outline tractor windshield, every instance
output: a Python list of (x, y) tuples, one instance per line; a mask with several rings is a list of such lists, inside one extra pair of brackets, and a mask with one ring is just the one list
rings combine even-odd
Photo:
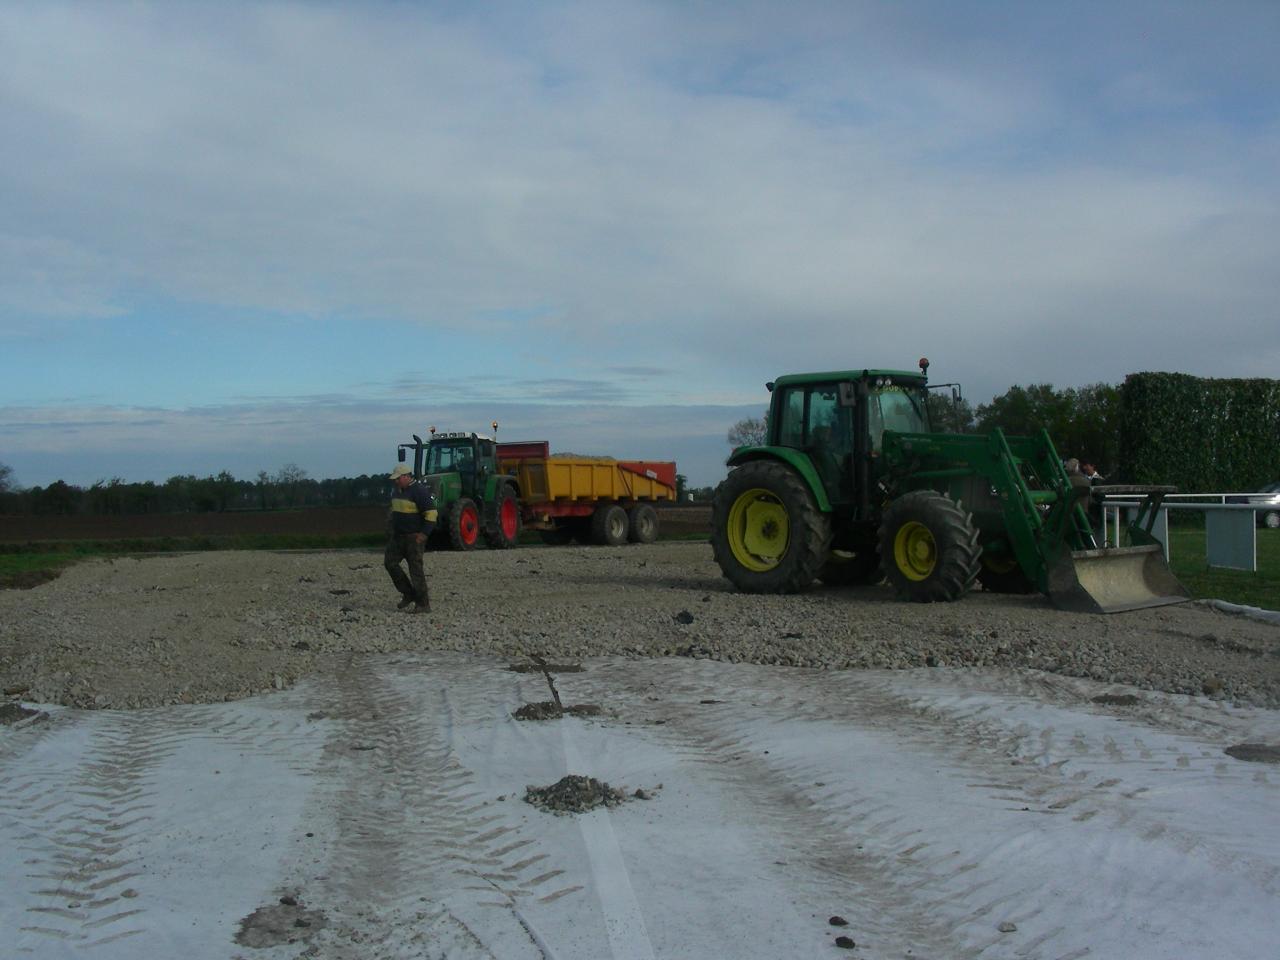
[(425, 472), (429, 475), (452, 472), (461, 472), (473, 468), (473, 449), (469, 440), (456, 443), (433, 442), (429, 448)]
[(873, 451), (881, 451), (883, 433), (886, 429), (901, 432), (929, 432), (929, 427), (925, 409), (925, 399), (922, 391), (910, 389), (895, 385), (889, 385), (876, 388), (870, 393), (868, 406), (869, 428)]

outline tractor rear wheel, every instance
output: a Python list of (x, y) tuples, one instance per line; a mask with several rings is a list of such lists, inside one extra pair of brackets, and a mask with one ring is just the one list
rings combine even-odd
[(486, 505), (486, 518), (484, 534), (487, 545), (493, 549), (508, 549), (516, 544), (520, 531), (520, 512), (515, 494), (511, 487), (504, 484), (498, 490), (492, 501)]
[(873, 548), (855, 552), (832, 550), (817, 577), (829, 586), (847, 586), (870, 585), (882, 582), (884, 577), (879, 554)]
[(723, 573), (740, 591), (755, 593), (794, 593), (809, 589), (827, 559), (832, 535), (829, 517), (820, 511), (806, 482), (786, 465), (775, 460), (751, 461), (733, 469), (718, 487), (713, 501), (711, 541), (714, 555)]
[(447, 527), (450, 544), (456, 550), (472, 550), (476, 545), (480, 530), (479, 514), (475, 502), (469, 498), (463, 497), (454, 501), (448, 510)]
[(1021, 568), (1016, 559), (1005, 554), (989, 554), (984, 551), (980, 559), (980, 567), (978, 571), (978, 580), (986, 591), (1007, 594), (1027, 594), (1036, 592), (1036, 586)]
[(955, 502), (934, 490), (916, 490), (897, 498), (886, 509), (879, 532), (882, 561), (886, 576), (900, 597), (915, 602), (953, 601), (970, 591), (978, 574), (980, 550), (978, 535), (969, 515)]
[(625, 510), (616, 503), (600, 504), (591, 516), (591, 540), (598, 545), (618, 546), (626, 543), (628, 528), (628, 520)]
[(647, 504), (637, 504), (629, 512), (628, 539), (633, 542), (649, 544), (656, 541), (658, 533), (658, 520), (656, 512), (653, 507)]

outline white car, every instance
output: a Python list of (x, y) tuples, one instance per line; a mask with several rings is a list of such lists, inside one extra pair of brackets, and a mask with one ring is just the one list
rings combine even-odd
[(1280, 481), (1263, 486), (1259, 492), (1227, 498), (1228, 502), (1254, 505), (1256, 509), (1255, 514), (1260, 524), (1268, 528), (1275, 529), (1280, 528)]

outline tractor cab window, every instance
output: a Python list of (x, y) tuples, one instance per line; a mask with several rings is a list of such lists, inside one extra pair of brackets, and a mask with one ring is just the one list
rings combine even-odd
[(852, 408), (840, 404), (838, 385), (830, 384), (810, 388), (807, 421), (807, 448), (828, 495), (834, 501), (845, 501), (850, 478), (849, 466), (853, 449), (851, 424)]
[(881, 452), (883, 434), (886, 429), (901, 432), (928, 432), (928, 426), (924, 413), (924, 396), (914, 394), (899, 386), (887, 386), (871, 391), (868, 400), (868, 424), (873, 452)]
[(853, 452), (852, 431), (852, 407), (840, 404), (839, 385), (832, 383), (789, 388), (781, 402), (778, 441), (781, 445), (803, 450), (808, 453), (821, 478), (829, 496), (834, 500), (843, 500), (849, 480), (849, 456)]
[(455, 445), (433, 444), (429, 452), (426, 471), (428, 475), (472, 469), (472, 449), (469, 442)]
[(785, 394), (781, 403), (778, 437), (778, 445), (796, 448), (804, 446), (805, 436), (805, 391), (801, 388), (789, 388)]

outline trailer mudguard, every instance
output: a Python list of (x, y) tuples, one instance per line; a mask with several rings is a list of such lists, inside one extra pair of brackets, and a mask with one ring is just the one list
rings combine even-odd
[(735, 467), (751, 461), (772, 459), (782, 461), (792, 468), (804, 479), (813, 495), (819, 510), (825, 513), (832, 513), (832, 507), (819, 476), (807, 454), (794, 448), (775, 446), (736, 447), (726, 462), (727, 467)]

